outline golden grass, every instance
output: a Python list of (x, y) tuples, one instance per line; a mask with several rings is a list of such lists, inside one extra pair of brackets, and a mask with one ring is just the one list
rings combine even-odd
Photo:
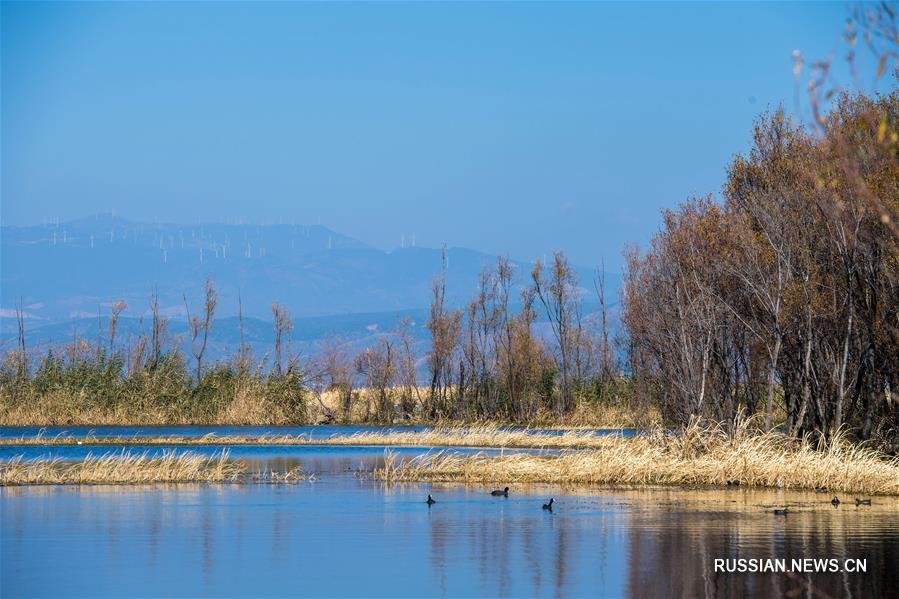
[[(661, 412), (654, 406), (632, 408), (624, 401), (602, 402), (580, 401), (570, 413), (561, 417), (550, 409), (541, 408), (535, 416), (526, 422), (516, 422), (535, 428), (645, 428), (661, 424), (662, 420)], [(326, 411), (336, 415), (342, 414), (339, 394), (332, 392), (324, 392), (321, 397), (321, 403), (314, 399), (309, 400), (307, 408), (307, 421), (311, 423), (324, 422)], [(510, 422), (486, 421), (462, 417), (458, 419), (433, 421), (422, 418), (414, 418), (410, 421), (381, 424), (412, 424), (442, 426), (471, 426), (505, 424), (514, 424)], [(365, 409), (367, 389), (359, 389), (357, 398), (352, 411), (345, 423), (350, 424), (362, 424), (372, 422), (365, 415), (373, 411)], [(422, 388), (418, 390), (417, 397), (427, 397), (430, 389)]]
[[(68, 426), (137, 425), (141, 426), (206, 424), (211, 425), (299, 425), (297, 414), (265, 396), (261, 387), (254, 385), (238, 386), (212, 415), (198, 420), (191, 411), (177, 406), (164, 406), (137, 400), (128, 403), (109, 406), (99, 405), (90, 394), (53, 391), (15, 402), (0, 387), (0, 426)], [(579, 403), (573, 412), (562, 418), (547, 410), (540, 411), (528, 426), (548, 428), (643, 428), (661, 423), (661, 415), (655, 407), (632, 409), (623, 404), (583, 402)], [(318, 399), (310, 392), (307, 397), (304, 423), (316, 423), (325, 421), (328, 414), (342, 416), (339, 393), (326, 391)], [(365, 409), (368, 390), (363, 388), (356, 391), (358, 397), (345, 424), (372, 423), (365, 415), (373, 412)], [(446, 425), (446, 423), (417, 419), (403, 424), (425, 424)], [(481, 422), (453, 421), (452, 425), (469, 424), (477, 425)], [(429, 390), (421, 389), (418, 394), (425, 396)]]
[(227, 451), (212, 457), (201, 456), (187, 452), (177, 455), (173, 452), (166, 452), (158, 457), (150, 457), (145, 453), (132, 453), (124, 451), (120, 453), (110, 453), (99, 456), (89, 456), (78, 462), (68, 462), (57, 459), (43, 459), (25, 460), (20, 456), (0, 464), (0, 486), (50, 484), (152, 483), (163, 482), (228, 482), (237, 480), (246, 472), (246, 467), (241, 463), (228, 460)]
[(584, 449), (604, 447), (618, 443), (619, 435), (599, 434), (593, 431), (575, 430), (553, 433), (530, 429), (509, 430), (498, 425), (483, 424), (476, 426), (440, 426), (417, 432), (386, 429), (374, 432), (361, 432), (348, 435), (335, 435), (321, 439), (312, 439), (304, 435), (279, 435), (245, 436), (208, 434), (198, 437), (176, 436), (90, 436), (77, 437), (61, 435), (47, 436), (40, 434), (36, 436), (0, 439), (0, 445), (18, 446), (73, 445), (100, 446), (118, 445), (167, 446), (193, 445), (200, 446), (252, 445), (329, 445), (352, 446), (401, 446), (557, 449)]
[(722, 485), (735, 483), (746, 486), (837, 491), (872, 494), (899, 495), (899, 458), (890, 458), (874, 450), (853, 445), (841, 437), (815, 446), (806, 439), (797, 441), (778, 433), (757, 431), (749, 420), (738, 422), (733, 433), (727, 433), (721, 425), (705, 425), (695, 422), (678, 435), (660, 431), (632, 438), (604, 437), (596, 439), (596, 448), (576, 451), (567, 450), (555, 455), (514, 454), (506, 455), (465, 455), (448, 452), (431, 453), (408, 459), (402, 459), (388, 451), (384, 466), (373, 473), (384, 481), (484, 482), (508, 484), (525, 483), (643, 485)]
[(267, 398), (258, 388), (237, 388), (232, 397), (210, 417), (199, 418), (191, 411), (178, 406), (162, 406), (140, 401), (109, 406), (99, 405), (87, 393), (75, 394), (62, 391), (54, 391), (13, 403), (6, 393), (0, 393), (0, 426), (97, 426), (108, 425), (121, 426), (188, 425), (197, 424), (220, 425), (286, 425), (297, 424), (297, 416), (278, 403)]
[(510, 430), (497, 425), (483, 424), (482, 425), (462, 427), (454, 426), (439, 426), (418, 432), (406, 431), (394, 431), (362, 432), (344, 436), (334, 436), (326, 440), (327, 444), (340, 445), (377, 445), (400, 446), (454, 447), (549, 449), (581, 449), (601, 447), (618, 442), (620, 435), (614, 434), (599, 434), (592, 431), (571, 430), (558, 433), (542, 432), (532, 429), (524, 429)]

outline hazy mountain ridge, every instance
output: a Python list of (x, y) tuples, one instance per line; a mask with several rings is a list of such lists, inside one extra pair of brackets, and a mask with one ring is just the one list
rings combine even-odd
[[(147, 327), (150, 294), (156, 289), (163, 314), (171, 318), (170, 329), (175, 336), (184, 332), (185, 295), (193, 310), (200, 310), (203, 280), (209, 275), (215, 281), (219, 298), (212, 342), (217, 352), (236, 347), (240, 337), (236, 320), (239, 296), (245, 318), (245, 341), (260, 352), (271, 342), (271, 304), (276, 301), (288, 307), (296, 322), (295, 342), (312, 351), (323, 338), (334, 337), (361, 342), (395, 330), (403, 317), (418, 323), (410, 332), (420, 341), (426, 338), (424, 327), (434, 277), (440, 273), (441, 251), (434, 248), (408, 247), (384, 251), (319, 225), (176, 224), (135, 222), (109, 216), (97, 216), (64, 223), (0, 229), (2, 336), (7, 345), (15, 337), (14, 308), (22, 299), (32, 345), (71, 342), (74, 333), (95, 341), (98, 309), (104, 326), (109, 303), (125, 299), (129, 308), (122, 314), (120, 340), (139, 331), (141, 317)], [(447, 249), (447, 299), (450, 306), (463, 306), (475, 291), (482, 268), (494, 264), (497, 257), (463, 247)], [(594, 304), (590, 269), (577, 270), (590, 304)], [(530, 264), (516, 263), (518, 286), (529, 283)], [(609, 303), (616, 301), (619, 277), (608, 274)]]

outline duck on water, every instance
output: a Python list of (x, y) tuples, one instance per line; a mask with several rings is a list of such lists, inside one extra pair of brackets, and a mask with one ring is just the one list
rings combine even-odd
[[(508, 492), (509, 488), (507, 486), (502, 490), (496, 490), (492, 491), (491, 495), (496, 496), (508, 496)], [(554, 502), (554, 498), (550, 498), (549, 502), (542, 505), (542, 510), (552, 511)], [(427, 499), (425, 503), (430, 507), (432, 505), (436, 503), (431, 494), (428, 494)]]

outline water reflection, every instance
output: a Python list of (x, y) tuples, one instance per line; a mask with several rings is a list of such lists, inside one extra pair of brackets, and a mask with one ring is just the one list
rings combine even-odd
[[(491, 498), (488, 487), (453, 485), (385, 485), (341, 473), (298, 485), (179, 485), (4, 488), (0, 492), (0, 596), (475, 596), (508, 597), (532, 596), (729, 597), (772, 596), (873, 597), (896, 595), (899, 584), (894, 566), (899, 560), (899, 500), (877, 498), (873, 507), (842, 506), (835, 511), (824, 494), (734, 490), (513, 488), (510, 498)], [(866, 558), (868, 574), (726, 574), (713, 571), (715, 558)], [(789, 517), (773, 517), (770, 505), (793, 504)], [(539, 508), (551, 494), (558, 499), (553, 514)], [(429, 491), (439, 500), (430, 510), (423, 501)]]
[[(898, 526), (895, 501), (883, 500), (889, 504), (876, 512), (865, 512), (852, 507), (835, 510), (825, 507), (826, 497), (820, 496), (817, 508), (780, 518), (762, 510), (710, 512), (698, 511), (673, 512), (677, 526), (661, 525), (657, 514), (641, 510), (633, 515), (630, 536), (628, 595), (637, 597), (672, 596), (708, 597), (810, 596), (829, 597), (877, 597), (896, 596), (898, 582), (895, 567), (899, 560)], [(789, 567), (792, 559), (811, 558), (866, 559), (867, 574), (846, 573), (797, 573), (761, 574), (714, 572), (715, 558), (785, 558)]]

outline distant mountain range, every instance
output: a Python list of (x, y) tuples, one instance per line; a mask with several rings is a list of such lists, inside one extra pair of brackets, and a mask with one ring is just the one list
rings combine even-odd
[[(247, 330), (253, 329), (252, 345), (270, 337), (271, 303), (285, 304), (297, 322), (295, 340), (310, 347), (328, 335), (363, 341), (396, 327), (402, 318), (411, 318), (421, 331), (430, 300), (432, 279), (440, 273), (440, 249), (408, 247), (384, 251), (319, 225), (176, 224), (135, 222), (104, 215), (56, 224), (0, 228), (0, 335), (6, 343), (15, 333), (14, 308), (22, 301), (28, 328), (44, 344), (70, 340), (80, 327), (84, 336), (95, 336), (98, 308), (105, 318), (110, 303), (123, 299), (129, 305), (122, 317), (122, 334), (137, 333), (142, 316), (146, 322), (150, 293), (156, 290), (162, 311), (172, 319), (171, 329), (185, 328), (185, 296), (193, 311), (200, 309), (203, 283), (207, 276), (213, 278), (219, 295), (214, 342), (222, 348), (236, 344), (238, 301), (240, 296)], [(447, 249), (447, 300), (458, 307), (471, 298), (483, 267), (495, 264), (496, 257), (463, 247)], [(610, 302), (616, 300), (620, 277), (607, 273)], [(519, 285), (528, 284), (530, 264), (517, 263)], [(590, 268), (577, 270), (584, 287), (592, 291)]]

